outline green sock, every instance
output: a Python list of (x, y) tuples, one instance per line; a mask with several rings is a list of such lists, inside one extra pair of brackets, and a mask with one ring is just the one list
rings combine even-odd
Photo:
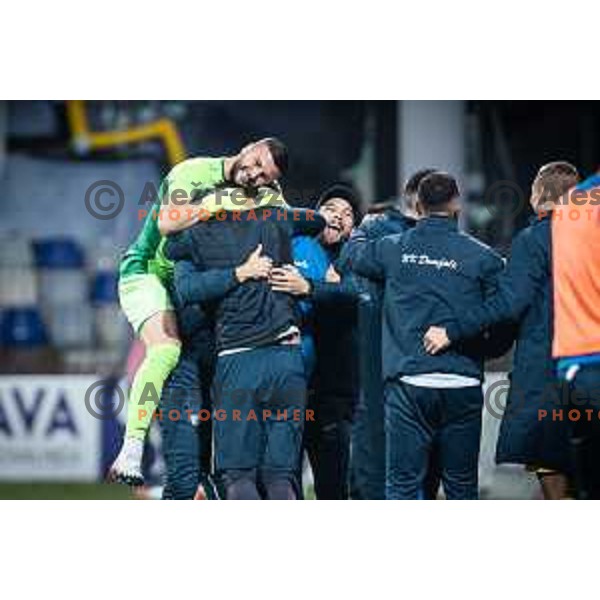
[(144, 440), (149, 429), (153, 414), (160, 400), (164, 383), (177, 364), (180, 354), (180, 345), (176, 343), (164, 343), (150, 346), (146, 350), (146, 355), (135, 376), (130, 390), (126, 436)]

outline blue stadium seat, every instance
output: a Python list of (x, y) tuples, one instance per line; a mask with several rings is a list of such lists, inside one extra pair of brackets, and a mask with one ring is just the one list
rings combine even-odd
[(26, 347), (31, 348), (45, 346), (48, 339), (46, 330), (41, 315), (36, 307), (30, 307), (26, 308), (10, 308), (0, 312), (0, 343), (6, 347)]

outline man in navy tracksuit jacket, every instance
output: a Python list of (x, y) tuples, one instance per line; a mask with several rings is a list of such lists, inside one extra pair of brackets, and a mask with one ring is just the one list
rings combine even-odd
[(458, 306), (465, 311), (480, 304), (496, 290), (498, 277), (503, 267), (502, 259), (488, 247), (458, 230), (459, 192), (455, 180), (448, 174), (435, 172), (422, 179), (418, 191), (419, 205), (424, 217), (411, 231), (358, 246), (352, 254), (352, 265), (357, 274), (385, 282), (382, 344), (385, 397), (387, 455), (386, 464), (386, 499), (417, 499), (424, 486), (432, 444), (437, 443), (438, 457), (445, 494), (450, 499), (473, 499), (478, 497), (477, 474), (483, 400), (481, 386), (483, 370), (479, 340), (472, 344), (467, 340), (439, 356), (428, 355), (423, 346), (422, 338), (432, 319), (443, 325), (451, 321)]
[[(214, 307), (216, 353), (218, 357), (213, 382), (215, 466), (223, 479), (227, 499), (292, 499), (296, 497), (297, 485), (295, 481), (305, 415), (306, 383), (299, 343), (298, 317), (294, 298), (273, 292), (266, 281), (249, 281), (230, 290)], [(199, 271), (230, 268), (237, 265), (259, 245), (275, 264), (291, 263), (291, 236), (296, 233), (317, 234), (324, 226), (324, 220), (313, 211), (273, 209), (258, 206), (254, 210), (226, 213), (220, 218), (201, 223), (170, 238), (167, 247), (167, 255), (170, 259), (191, 261)]]
[(512, 321), (517, 324), (515, 334), (517, 341), (511, 376), (511, 384), (497, 444), (496, 459), (499, 463), (523, 464), (536, 471), (546, 499), (561, 499), (569, 496), (568, 476), (573, 470), (569, 448), (569, 424), (565, 421), (539, 418), (540, 410), (551, 414), (552, 409), (560, 407), (561, 389), (555, 376), (551, 348), (553, 336), (553, 325), (551, 231), (552, 209), (563, 194), (576, 185), (579, 179), (577, 169), (571, 164), (562, 161), (546, 164), (539, 170), (532, 187), (531, 206), (536, 213), (530, 225), (518, 234), (513, 241), (510, 260), (505, 271), (500, 278), (497, 293), (483, 304), (468, 311), (456, 310), (454, 322), (444, 329), (432, 327), (425, 336), (425, 348), (434, 355), (462, 338), (475, 335), (487, 326), (504, 321)]
[[(357, 277), (358, 295), (358, 325), (360, 345), (360, 371), (361, 391), (355, 411), (352, 434), (351, 495), (352, 499), (385, 499), (385, 441), (381, 342), (383, 286), (380, 281)], [(418, 185), (423, 178), (432, 173), (435, 169), (421, 169), (409, 178), (404, 188), (403, 206), (390, 208), (380, 215), (367, 215), (343, 249), (339, 259), (343, 270), (356, 245), (407, 231), (415, 226), (417, 217), (415, 210)], [(427, 487), (426, 497), (434, 496), (438, 478), (434, 478), (435, 482)]]
[(215, 364), (215, 348), (214, 321), (211, 311), (211, 302), (218, 301), (235, 288), (253, 279), (266, 278), (272, 262), (257, 248), (238, 268), (216, 269), (203, 272), (197, 270), (193, 263), (182, 260), (175, 263), (172, 288), (170, 293), (176, 314), (178, 329), (182, 343), (182, 352), (177, 365), (165, 383), (159, 410), (162, 435), (162, 448), (166, 473), (163, 499), (193, 499), (201, 483), (201, 492), (214, 499), (217, 495), (211, 475), (212, 429), (210, 420), (201, 420), (196, 417), (201, 409), (212, 411), (210, 392)]

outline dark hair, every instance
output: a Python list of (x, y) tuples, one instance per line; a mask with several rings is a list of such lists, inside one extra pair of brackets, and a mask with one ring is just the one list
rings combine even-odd
[(346, 200), (352, 208), (355, 226), (358, 226), (361, 222), (363, 217), (362, 200), (360, 195), (354, 186), (344, 182), (337, 182), (324, 189), (318, 199), (316, 207), (318, 209), (331, 198), (340, 198)]
[(438, 171), (430, 174), (423, 178), (418, 187), (418, 198), (425, 208), (434, 208), (441, 207), (449, 203), (453, 198), (457, 198), (460, 195), (457, 183), (454, 177), (447, 173)]
[(578, 183), (580, 179), (579, 174), (575, 166), (565, 161), (555, 161), (542, 166), (539, 170), (534, 181), (534, 185), (541, 193), (542, 201), (547, 202), (549, 201), (554, 202)]
[(287, 147), (279, 138), (269, 137), (262, 140), (267, 146), (275, 164), (282, 176), (287, 172), (289, 161)]
[(414, 172), (406, 182), (404, 188), (404, 194), (407, 196), (411, 196), (417, 194), (419, 185), (422, 180), (429, 175), (437, 171), (437, 169), (431, 168), (425, 168)]

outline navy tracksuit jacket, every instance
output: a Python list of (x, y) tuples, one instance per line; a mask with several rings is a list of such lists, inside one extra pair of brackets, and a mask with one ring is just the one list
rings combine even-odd
[(429, 373), (451, 373), (482, 379), (482, 366), (481, 347), (477, 338), (462, 341), (440, 355), (432, 356), (426, 353), (423, 346), (423, 335), (431, 324), (446, 326), (453, 323), (457, 309), (466, 312), (475, 308), (496, 291), (499, 274), (503, 268), (503, 261), (494, 251), (471, 236), (458, 230), (456, 221), (443, 217), (433, 216), (420, 220), (414, 228), (402, 234), (390, 236), (376, 241), (357, 244), (350, 258), (353, 269), (360, 275), (385, 282), (383, 310), (383, 373), (385, 379), (393, 379), (399, 376)]
[[(355, 277), (358, 289), (358, 321), (360, 393), (354, 415), (352, 436), (353, 442), (351, 465), (351, 498), (356, 499), (385, 499), (385, 443), (384, 420), (382, 364), (381, 344), (383, 288), (383, 283), (360, 277)], [(364, 242), (377, 240), (389, 235), (399, 234), (413, 228), (417, 221), (403, 215), (399, 210), (393, 208), (380, 215), (372, 215), (366, 217), (342, 250), (340, 258), (341, 270), (345, 272), (349, 270), (349, 259), (356, 245)]]
[[(213, 382), (218, 404), (233, 401), (232, 408), (237, 408), (241, 401), (223, 393), (223, 386), (237, 384), (247, 395), (262, 384), (280, 386), (283, 380), (272, 368), (272, 357), (264, 354), (280, 335), (298, 321), (294, 300), (287, 295), (274, 293), (266, 282), (248, 282), (242, 286), (237, 285), (233, 270), (261, 242), (264, 252), (279, 264), (291, 262), (290, 240), (294, 233), (316, 234), (322, 230), (325, 221), (313, 211), (258, 208), (254, 211), (227, 213), (223, 219), (205, 222), (169, 238), (166, 251), (168, 257), (182, 262), (178, 265), (194, 265), (190, 270), (176, 272), (176, 296), (181, 303), (206, 300), (207, 287), (215, 286), (226, 293), (212, 307), (215, 325), (215, 348), (217, 352), (244, 347), (265, 348), (263, 352), (234, 355), (219, 360), (218, 372)], [(241, 445), (251, 438), (257, 447), (261, 442), (261, 433), (254, 430), (241, 432), (242, 424), (234, 423), (237, 428), (232, 434), (223, 435), (225, 429), (230, 427), (231, 419), (223, 422), (217, 421), (215, 433), (217, 440), (215, 444), (217, 465), (225, 472), (235, 468), (244, 469), (255, 466), (240, 462), (253, 452), (245, 452)], [(173, 450), (173, 479), (178, 479), (184, 470), (192, 470), (188, 463), (183, 469), (181, 444), (176, 443), (177, 451)], [(301, 359), (291, 357), (293, 349), (289, 347), (285, 357), (279, 357), (283, 372), (288, 364), (294, 371), (292, 379), (300, 385), (296, 365)], [(270, 449), (278, 469), (288, 453), (283, 447)], [(276, 401), (280, 402), (281, 394), (275, 389)], [(228, 372), (235, 381), (225, 381)], [(265, 363), (249, 365), (252, 360)], [(269, 380), (262, 381), (261, 373)]]
[(475, 335), (486, 326), (503, 321), (516, 322), (516, 345), (511, 376), (511, 385), (497, 446), (496, 462), (516, 463), (555, 469), (568, 474), (572, 469), (568, 444), (568, 423), (539, 417), (538, 410), (547, 410), (549, 416), (554, 408), (561, 408), (561, 390), (555, 376), (551, 351), (553, 322), (551, 272), (551, 216), (532, 218), (531, 224), (517, 235), (513, 241), (510, 260), (505, 271), (500, 278), (497, 293), (483, 304), (468, 311), (457, 311), (454, 322), (447, 327), (450, 341)]
[(477, 496), (477, 462), (482, 400), (480, 388), (465, 387), (461, 390), (421, 388), (400, 382), (402, 376), (436, 373), (454, 374), (481, 380), (483, 363), (479, 337), (462, 342), (436, 357), (426, 354), (423, 344), (423, 335), (432, 323), (444, 325), (450, 322), (458, 309), (467, 311), (481, 303), (496, 290), (498, 276), (503, 267), (502, 259), (488, 247), (458, 230), (456, 221), (442, 216), (431, 216), (420, 221), (409, 231), (357, 246), (351, 257), (353, 268), (361, 275), (385, 282), (383, 309), (383, 374), (386, 381), (386, 437), (387, 441), (386, 498), (417, 498), (425, 483), (431, 451), (438, 439), (444, 487), (449, 498), (473, 498)]
[[(211, 219), (170, 237), (166, 247), (166, 256), (174, 260), (189, 260), (201, 271), (216, 269), (231, 269), (242, 263), (260, 243), (263, 247), (263, 253), (269, 256), (278, 264), (292, 264), (291, 237), (299, 234), (316, 235), (324, 228), (324, 219), (314, 211), (295, 209), (275, 209), (260, 208), (250, 211), (225, 213), (225, 219)], [(216, 335), (217, 352), (242, 347), (257, 347), (271, 344), (282, 331), (297, 323), (298, 317), (294, 300), (290, 295), (274, 293), (266, 281), (249, 281), (243, 286), (234, 287), (215, 307)]]

